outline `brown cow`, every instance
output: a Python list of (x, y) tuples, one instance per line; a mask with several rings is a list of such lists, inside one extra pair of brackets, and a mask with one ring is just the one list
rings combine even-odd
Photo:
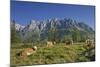
[(88, 49), (93, 48), (95, 47), (94, 40), (88, 39), (86, 41), (86, 46), (84, 46)]
[(35, 53), (36, 53), (37, 47), (38, 46), (34, 46), (31, 48), (27, 48), (20, 52), (19, 55), (21, 57), (26, 57)]
[(66, 45), (73, 45), (73, 40), (68, 40), (64, 43), (66, 43)]

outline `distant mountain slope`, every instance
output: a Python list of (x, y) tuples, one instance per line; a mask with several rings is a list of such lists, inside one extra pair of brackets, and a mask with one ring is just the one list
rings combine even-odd
[(11, 27), (13, 26), (12, 24), (15, 24), (15, 28), (17, 32), (18, 30), (18, 34), (19, 32), (21, 38), (23, 39), (21, 40), (28, 42), (32, 42), (42, 40), (46, 40), (44, 39), (51, 40), (56, 40), (54, 41), (59, 40), (57, 41), (67, 39), (71, 39), (79, 41), (84, 40), (87, 38), (94, 38), (94, 30), (90, 27), (84, 23), (80, 22), (82, 23), (80, 23), (74, 20), (65, 18), (63, 19), (59, 19), (56, 18), (47, 20), (41, 21), (37, 21), (33, 20), (29, 22), (31, 23), (26, 26), (22, 26), (19, 24), (12, 22), (11, 23)]

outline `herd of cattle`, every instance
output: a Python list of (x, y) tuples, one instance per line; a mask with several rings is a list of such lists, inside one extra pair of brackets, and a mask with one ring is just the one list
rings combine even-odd
[[(38, 47), (36, 46), (34, 46), (30, 48), (26, 48), (22, 51), (17, 54), (18, 56), (22, 57), (26, 57), (35, 53), (36, 53)], [(86, 49), (95, 48), (95, 44), (94, 40), (88, 39), (87, 39), (84, 46)], [(47, 41), (47, 43), (46, 47), (49, 47), (47, 48), (52, 47), (56, 44), (56, 42), (48, 41)], [(66, 47), (68, 45), (73, 45), (73, 40), (68, 40), (70, 41), (66, 41), (65, 43)]]

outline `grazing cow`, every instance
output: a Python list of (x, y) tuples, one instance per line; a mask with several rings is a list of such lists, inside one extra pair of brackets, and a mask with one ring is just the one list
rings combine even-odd
[(95, 47), (94, 40), (87, 39), (86, 41), (86, 45), (87, 49), (92, 48), (94, 48)]
[(68, 40), (64, 43), (66, 43), (66, 45), (73, 45), (73, 40)]
[(54, 45), (57, 43), (54, 41), (53, 44)]
[(35, 53), (36, 53), (37, 49), (37, 46), (33, 46), (32, 48), (27, 48), (22, 51), (18, 54), (20, 57), (26, 57)]
[(50, 41), (47, 42), (47, 47), (52, 47), (53, 45), (54, 44)]

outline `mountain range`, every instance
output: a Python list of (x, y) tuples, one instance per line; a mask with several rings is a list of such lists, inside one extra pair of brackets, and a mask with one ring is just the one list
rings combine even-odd
[(29, 24), (25, 26), (19, 25), (21, 24), (16, 23), (16, 21), (11, 21), (11, 29), (14, 28), (15, 28), (15, 29), (20, 36), (23, 41), (25, 41), (29, 40), (33, 42), (33, 41), (38, 40), (43, 40), (47, 39), (50, 40), (55, 39), (53, 40), (57, 39), (61, 40), (65, 39), (65, 37), (70, 39), (74, 39), (72, 38), (76, 39), (74, 37), (83, 39), (90, 38), (94, 38), (94, 33), (95, 33), (93, 29), (89, 26), (86, 24), (82, 22), (79, 22), (75, 20), (68, 18), (61, 19), (53, 18), (54, 19), (49, 19), (42, 21), (31, 20)]

